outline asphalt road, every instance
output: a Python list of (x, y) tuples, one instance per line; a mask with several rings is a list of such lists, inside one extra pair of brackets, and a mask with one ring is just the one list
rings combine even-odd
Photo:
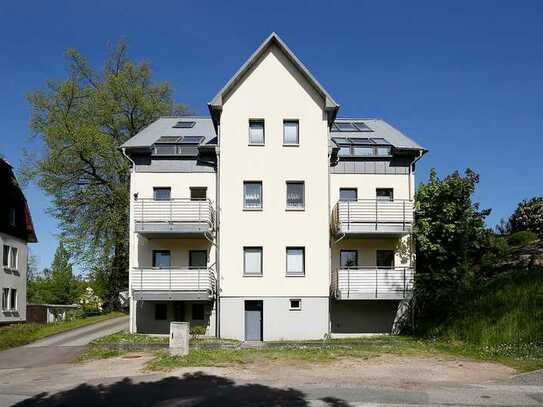
[(69, 363), (75, 360), (85, 349), (88, 344), (93, 340), (128, 328), (128, 316), (123, 316), (61, 333), (42, 339), (30, 344), (0, 352), (0, 376), (3, 369), (26, 368), (46, 366), (58, 364)]

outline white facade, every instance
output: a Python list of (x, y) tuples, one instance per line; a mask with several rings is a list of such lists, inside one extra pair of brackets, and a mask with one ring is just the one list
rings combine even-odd
[[(208, 137), (203, 131), (212, 121), (202, 118), (168, 118), (159, 120), (123, 146), (133, 163), (131, 178), (130, 266), (131, 331), (167, 332), (169, 322), (180, 318), (206, 327), (206, 334), (245, 340), (321, 339), (328, 334), (350, 334), (391, 332), (399, 301), (409, 297), (413, 273), (413, 256), (409, 235), (412, 223), (414, 187), (414, 162), (424, 151), (387, 124), (375, 123), (375, 130), (355, 128), (351, 142), (375, 143), (375, 157), (339, 154), (346, 136), (334, 120), (339, 108), (278, 37), (273, 33), (210, 104), (214, 128)], [(187, 159), (189, 138), (200, 137), (197, 156)], [(206, 187), (205, 203), (190, 189), (195, 187)], [(249, 137), (251, 125), (259, 128), (257, 142)], [(345, 202), (344, 189), (357, 196), (355, 201)], [(296, 183), (289, 195), (296, 203), (287, 202), (288, 183)], [(206, 254), (207, 264), (196, 263), (203, 250)], [(297, 141), (290, 136), (297, 125)], [(346, 205), (336, 208), (340, 200)]]
[(4, 233), (0, 233), (0, 246), (2, 249), (2, 270), (0, 273), (0, 295), (1, 299), (0, 310), (0, 323), (19, 322), (26, 320), (26, 292), (27, 270), (27, 256), (28, 254), (26, 242), (21, 239), (8, 235)]

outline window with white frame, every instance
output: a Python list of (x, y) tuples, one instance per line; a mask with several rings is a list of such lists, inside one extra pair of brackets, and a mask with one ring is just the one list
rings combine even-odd
[(154, 200), (161, 200), (159, 201), (166, 200), (170, 200), (171, 198), (171, 187), (154, 187), (153, 190), (153, 196)]
[(258, 209), (262, 209), (262, 181), (244, 181), (244, 209), (249, 209), (253, 210)]
[(17, 270), (18, 268), (18, 249), (14, 247), (11, 247), (10, 260), (10, 268), (14, 270)]
[(10, 292), (10, 310), (17, 310), (17, 290), (15, 289), (11, 289)]
[(8, 309), (9, 297), (9, 292), (10, 292), (9, 288), (2, 288), (2, 293), (1, 304), (2, 310), (6, 310)]
[(293, 146), (299, 145), (299, 120), (284, 120), (283, 125), (284, 132), (283, 137), (283, 144), (286, 145), (295, 145)]
[(305, 185), (303, 181), (287, 181), (286, 185), (287, 187), (287, 209), (305, 209)]
[(249, 276), (262, 276), (262, 247), (244, 247), (244, 275)]
[(286, 247), (286, 275), (301, 276), (305, 275), (305, 247)]
[(377, 188), (376, 191), (376, 199), (380, 201), (393, 201), (393, 189), (391, 188)]
[(250, 119), (249, 122), (249, 145), (265, 145), (265, 133), (264, 120), (258, 119)]
[(301, 310), (301, 304), (302, 300), (300, 299), (290, 299), (289, 302), (290, 306), (289, 309), (293, 311), (296, 311)]
[(3, 245), (3, 249), (2, 262), (3, 267), (9, 267), (9, 262), (10, 246), (6, 245)]

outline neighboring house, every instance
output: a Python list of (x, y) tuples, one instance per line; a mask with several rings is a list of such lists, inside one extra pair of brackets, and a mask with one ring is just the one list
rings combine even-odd
[(339, 106), (275, 33), (270, 36), (209, 103), (210, 117), (165, 117), (157, 120), (121, 146), (132, 163), (130, 215), (130, 331), (168, 333), (169, 321), (185, 321), (206, 326), (208, 335), (251, 340), (318, 339), (329, 333), (334, 335), (391, 332), (402, 301), (409, 298), (413, 280), (414, 266), (409, 237), (413, 221), (415, 162), (426, 152), (423, 148), (381, 119), (337, 119)]
[(0, 244), (2, 248), (2, 269), (0, 273), (1, 302), (0, 307), (0, 324), (5, 323), (25, 321), (26, 317), (26, 299), (27, 265), (28, 256), (27, 243), (33, 243), (37, 242), (29, 209), (24, 195), (17, 182), (10, 164), (4, 159), (0, 157), (0, 182), (3, 193), (0, 202)]
[(82, 307), (78, 304), (27, 304), (27, 322), (46, 323), (52, 323), (66, 320), (69, 312), (77, 310)]

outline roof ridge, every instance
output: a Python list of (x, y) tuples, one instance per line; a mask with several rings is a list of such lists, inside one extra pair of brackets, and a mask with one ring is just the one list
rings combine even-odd
[(164, 118), (173, 119), (211, 119), (211, 117), (209, 116), (192, 115), (188, 116), (167, 115), (166, 115), (165, 116), (161, 116), (159, 117), (160, 119)]

